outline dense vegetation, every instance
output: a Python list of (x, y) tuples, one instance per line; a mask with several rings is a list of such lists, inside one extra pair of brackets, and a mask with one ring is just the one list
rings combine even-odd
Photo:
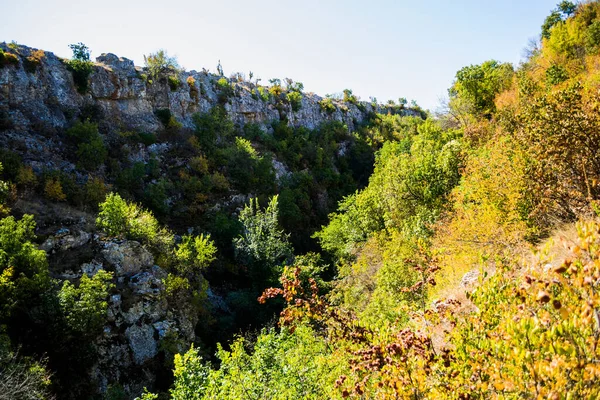
[[(65, 133), (79, 169), (90, 175), (83, 184), (65, 172), (53, 171), (37, 176), (8, 150), (0, 154), (4, 169), (0, 192), (0, 248), (0, 374), (11, 377), (6, 390), (26, 380), (31, 399), (54, 393), (84, 396), (90, 390), (84, 382), (67, 387), (89, 369), (93, 343), (104, 323), (112, 273), (103, 271), (74, 283), (59, 284), (49, 273), (47, 254), (36, 247), (33, 216), (8, 216), (13, 199), (25, 192), (97, 212), (96, 228), (108, 236), (137, 240), (149, 249), (168, 274), (164, 283), (170, 307), (191, 307), (204, 318), (197, 328), (197, 341), (186, 351), (173, 353), (171, 386), (144, 393), (141, 398), (205, 399), (452, 398), (595, 398), (599, 396), (600, 225), (600, 158), (600, 84), (600, 1), (576, 5), (563, 0), (544, 22), (539, 45), (531, 46), (527, 60), (518, 67), (492, 60), (460, 69), (449, 90), (448, 108), (438, 115), (394, 112), (407, 106), (405, 99), (351, 131), (337, 122), (313, 130), (289, 127), (285, 121), (274, 121), (268, 133), (258, 125), (234, 126), (222, 105), (194, 117), (195, 130), (184, 130), (166, 109), (156, 111), (164, 127), (159, 133), (122, 132), (110, 143), (103, 141), (92, 109)], [(151, 78), (173, 84), (177, 64), (162, 51), (146, 59)], [(273, 82), (268, 91), (258, 93), (301, 108), (302, 84)], [(132, 148), (168, 142), (166, 161), (134, 162), (127, 157)], [(557, 251), (551, 239), (555, 230), (577, 221), (577, 236), (564, 239), (564, 250)], [(206, 296), (208, 288), (222, 295), (231, 315), (214, 313)], [(227, 79), (217, 82), (223, 103), (234, 94)], [(233, 194), (249, 195), (239, 210), (223, 201)], [(350, 90), (345, 90), (344, 102), (360, 104)], [(288, 168), (276, 178), (273, 159)], [(320, 103), (325, 113), (334, 105), (328, 97)]]

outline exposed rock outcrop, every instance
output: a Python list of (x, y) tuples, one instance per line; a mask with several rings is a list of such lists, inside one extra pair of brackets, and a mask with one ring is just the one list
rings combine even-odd
[[(49, 251), (50, 261), (62, 259), (64, 254), (68, 254), (78, 247), (87, 247), (86, 255), (90, 257), (77, 268), (70, 265), (60, 270), (58, 265), (53, 272), (55, 278), (76, 281), (86, 274), (93, 277), (101, 268), (113, 272), (113, 283), (115, 287), (108, 300), (107, 321), (102, 334), (94, 345), (98, 356), (90, 377), (96, 384), (100, 393), (104, 393), (111, 385), (121, 385), (127, 394), (133, 398), (140, 393), (143, 387), (152, 387), (156, 374), (163, 366), (158, 357), (163, 341), (176, 342), (182, 352), (196, 339), (194, 329), (199, 319), (191, 307), (171, 307), (165, 295), (164, 280), (167, 276), (167, 272), (155, 264), (153, 254), (137, 241), (108, 239), (100, 235), (87, 232), (80, 226), (75, 225), (68, 228), (60, 228), (46, 238), (41, 247)], [(212, 295), (216, 302), (221, 299)]]
[[(80, 113), (82, 109), (98, 109), (109, 128), (147, 132), (154, 132), (162, 127), (154, 112), (158, 109), (168, 108), (176, 119), (186, 127), (193, 128), (192, 114), (206, 112), (219, 103), (216, 81), (222, 77), (210, 73), (193, 71), (181, 72), (178, 77), (180, 84), (174, 91), (165, 79), (158, 79), (152, 83), (143, 73), (143, 69), (135, 66), (131, 60), (111, 54), (103, 54), (96, 58), (89, 80), (89, 90), (83, 95), (76, 90), (72, 75), (64, 61), (50, 52), (46, 52), (33, 72), (24, 68), (24, 60), (35, 50), (21, 45), (15, 50), (2, 43), (0, 49), (18, 54), (20, 59), (19, 65), (0, 68), (0, 107), (10, 118), (12, 126), (11, 132), (32, 132), (66, 128), (72, 116)], [(289, 104), (275, 104), (273, 100), (265, 101), (258, 95), (256, 84), (229, 80), (234, 92), (224, 105), (231, 119), (238, 125), (249, 123), (267, 124), (286, 115), (289, 125), (314, 128), (327, 121), (340, 121), (352, 128), (356, 123), (362, 121), (373, 108), (369, 102), (363, 102), (359, 106), (334, 100), (336, 107), (334, 112), (325, 112), (319, 104), (321, 97), (311, 93), (303, 95), (300, 109), (294, 112)], [(44, 142), (32, 142), (27, 144), (40, 153), (44, 151)]]

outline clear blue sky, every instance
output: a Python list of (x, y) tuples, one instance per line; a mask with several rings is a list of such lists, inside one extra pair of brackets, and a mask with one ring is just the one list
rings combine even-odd
[(252, 71), (266, 83), (268, 79), (288, 77), (304, 83), (305, 89), (322, 95), (350, 88), (364, 100), (373, 95), (381, 102), (402, 97), (413, 99), (426, 108), (435, 109), (460, 67), (492, 59), (518, 63), (529, 38), (539, 35), (541, 23), (559, 0), (519, 0), (502, 1), (480, 0), (431, 1), (283, 0), (160, 1), (118, 0), (15, 0), (3, 2), (0, 41), (12, 41), (49, 51), (64, 57), (70, 57), (69, 43), (84, 42), (92, 49), (92, 58), (108, 51), (134, 60), (137, 65), (143, 65), (143, 55), (164, 48), (188, 70), (207, 68), (214, 72), (219, 58), (226, 74)]

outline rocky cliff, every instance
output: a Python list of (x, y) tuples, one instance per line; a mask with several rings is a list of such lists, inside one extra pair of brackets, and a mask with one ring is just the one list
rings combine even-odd
[[(44, 52), (21, 45), (10, 50), (5, 43), (0, 43), (0, 48), (18, 55), (19, 61), (0, 69), (0, 109), (4, 113), (5, 127), (10, 126), (10, 131), (35, 131), (44, 128), (62, 129), (68, 126), (71, 118), (82, 110), (97, 106), (106, 122), (114, 129), (153, 132), (162, 127), (154, 112), (159, 109), (169, 109), (174, 117), (185, 127), (193, 128), (192, 115), (197, 112), (206, 112), (220, 102), (215, 83), (223, 77), (206, 72), (188, 71), (178, 73), (178, 87), (172, 87), (166, 79), (151, 81), (145, 76), (143, 68), (135, 66), (131, 60), (110, 53), (97, 56), (89, 81), (89, 90), (84, 95), (78, 92), (72, 76), (64, 61), (50, 52)], [(263, 100), (257, 94), (257, 86), (251, 82), (228, 79), (234, 91), (224, 105), (231, 119), (239, 125), (252, 122), (264, 125), (285, 116), (290, 125), (314, 128), (326, 121), (340, 121), (352, 129), (355, 123), (362, 121), (368, 113), (373, 111), (372, 104), (364, 102), (358, 105), (334, 101), (335, 109), (330, 112), (322, 110), (318, 102), (323, 98), (314, 94), (303, 94), (299, 110), (294, 112), (288, 103), (278, 107), (272, 100)]]
[[(261, 96), (257, 84), (237, 79), (226, 79), (231, 92), (224, 98), (217, 82), (226, 78), (203, 71), (178, 72), (175, 85), (165, 77), (150, 80), (144, 68), (136, 67), (132, 61), (112, 54), (101, 54), (93, 64), (86, 91), (79, 90), (66, 61), (52, 54), (20, 45), (16, 47), (0, 43), (0, 49), (12, 55), (9, 62), (0, 62), (0, 149), (16, 153), (38, 176), (53, 170), (73, 175), (79, 184), (90, 179), (91, 174), (75, 165), (65, 131), (77, 121), (89, 118), (98, 123), (102, 140), (113, 152), (121, 132), (158, 133), (166, 129), (157, 112), (167, 109), (184, 131), (194, 129), (193, 114), (206, 113), (219, 104), (227, 111), (227, 116), (239, 127), (254, 122), (269, 133), (273, 121), (284, 122), (291, 126), (313, 129), (326, 122), (339, 121), (352, 130), (376, 111), (370, 103), (332, 101), (326, 111), (319, 103), (324, 99), (314, 94), (302, 94), (299, 107), (267, 96)], [(130, 398), (138, 395), (144, 386), (152, 387), (164, 362), (158, 355), (174, 334), (178, 341), (172, 351), (182, 350), (196, 339), (194, 330), (199, 316), (190, 309), (172, 307), (165, 298), (163, 280), (167, 273), (144, 246), (137, 242), (106, 237), (94, 227), (95, 216), (64, 204), (52, 204), (34, 197), (33, 201), (20, 199), (12, 206), (15, 213), (32, 213), (36, 215), (43, 249), (48, 253), (52, 276), (57, 279), (76, 282), (85, 274), (92, 277), (100, 268), (113, 272), (115, 288), (110, 295), (108, 314), (104, 332), (95, 344), (99, 356), (90, 377), (101, 394), (114, 384), (121, 385)], [(181, 169), (186, 162), (164, 154), (174, 145), (168, 141), (128, 149), (125, 162), (112, 169), (118, 170), (136, 162), (146, 165), (152, 157), (164, 164), (160, 173), (164, 174), (171, 164)], [(245, 202), (250, 194), (231, 191), (215, 207), (235, 208)], [(351, 136), (347, 131), (334, 154), (338, 158), (348, 157)], [(277, 181), (290, 174), (288, 166), (273, 157), (272, 166)], [(226, 309), (221, 298), (209, 289), (207, 294), (213, 308)], [(327, 194), (323, 188), (316, 196), (320, 205)], [(93, 173), (106, 179), (105, 166)], [(340, 175), (335, 166), (331, 170)]]

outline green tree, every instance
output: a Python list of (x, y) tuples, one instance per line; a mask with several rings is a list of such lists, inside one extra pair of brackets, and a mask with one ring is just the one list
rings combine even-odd
[(76, 153), (78, 158), (78, 165), (88, 170), (94, 170), (104, 163), (107, 156), (108, 152), (99, 133), (97, 124), (87, 121), (84, 122), (79, 122), (75, 125), (67, 130), (67, 134), (77, 145), (77, 149)]
[(93, 69), (93, 64), (90, 60), (90, 56), (91, 52), (87, 46), (80, 42), (80, 43), (69, 45), (73, 53), (72, 59), (67, 62), (67, 66), (72, 73), (74, 81), (78, 91), (82, 94), (86, 94), (89, 84), (88, 79)]
[(243, 226), (243, 235), (234, 240), (236, 258), (241, 262), (249, 266), (256, 279), (263, 282), (275, 281), (280, 275), (280, 265), (292, 257), (293, 252), (288, 240), (289, 236), (279, 229), (278, 218), (278, 196), (273, 196), (265, 210), (261, 210), (257, 198), (252, 198), (240, 213), (239, 219)]
[(192, 274), (195, 272), (199, 272), (207, 268), (216, 258), (215, 256), (217, 249), (210, 237), (210, 235), (201, 235), (197, 236), (185, 235), (182, 237), (182, 241), (175, 250), (175, 255), (179, 265), (178, 269), (181, 274), (186, 275)]
[(174, 400), (199, 400), (204, 398), (207, 387), (209, 375), (211, 371), (209, 367), (202, 362), (202, 358), (199, 354), (198, 350), (192, 346), (184, 355), (176, 354), (174, 362), (174, 382), (173, 387), (170, 391), (171, 398)]
[(68, 327), (74, 334), (93, 338), (99, 333), (105, 321), (108, 307), (107, 299), (109, 290), (114, 286), (111, 282), (112, 277), (112, 273), (104, 270), (100, 270), (91, 278), (84, 274), (81, 279), (80, 283), (77, 287), (68, 281), (65, 281), (58, 294), (59, 302)]
[[(36, 291), (40, 291), (46, 287), (49, 281), (46, 254), (43, 250), (39, 250), (36, 245), (32, 242), (35, 238), (35, 222), (32, 215), (25, 214), (20, 220), (16, 220), (14, 217), (10, 216), (0, 220), (0, 273), (10, 270), (5, 277), (10, 274), (11, 280), (16, 284), (16, 295), (22, 288), (25, 292)], [(17, 301), (26, 299), (27, 295), (19, 296), (13, 300)]]
[(87, 46), (81, 42), (80, 42), (76, 44), (70, 44), (69, 47), (72, 51), (74, 60), (82, 61), (87, 62), (85, 61), (90, 61), (90, 58), (91, 52), (88, 46)]
[(451, 100), (450, 107), (457, 99), (466, 101), (471, 104), (474, 114), (490, 118), (495, 111), (495, 107), (494, 100), (497, 94), (511, 86), (514, 71), (511, 63), (501, 63), (495, 60), (491, 60), (478, 65), (471, 65), (463, 68), (456, 73), (456, 78), (448, 92)]
[(549, 16), (545, 19), (541, 29), (541, 34), (542, 38), (549, 39), (551, 34), (551, 29), (557, 24), (562, 22), (576, 11), (577, 7), (576, 4), (566, 0), (564, 0), (558, 4), (556, 9), (553, 10)]
[(273, 330), (263, 330), (253, 345), (241, 338), (234, 341), (229, 352), (220, 346), (217, 355), (220, 361), (220, 369), (212, 370), (204, 363), (195, 348), (191, 348), (186, 354), (176, 356), (175, 381), (171, 394), (173, 400), (194, 399), (279, 399), (283, 400), (332, 398), (334, 381), (338, 377), (339, 369), (327, 363), (330, 352), (325, 341), (317, 335), (308, 327), (300, 326), (293, 333), (286, 329), (278, 333)]

